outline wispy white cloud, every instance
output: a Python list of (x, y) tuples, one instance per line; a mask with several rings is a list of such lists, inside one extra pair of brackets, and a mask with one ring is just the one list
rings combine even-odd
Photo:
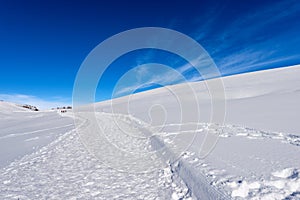
[[(276, 41), (281, 41), (288, 35), (283, 35), (276, 33), (261, 34), (261, 32), (271, 26), (285, 20), (294, 15), (299, 11), (299, 6), (294, 6), (298, 1), (282, 1), (275, 2), (271, 5), (266, 5), (247, 13), (242, 14), (233, 21), (229, 21), (226, 25), (222, 26), (222, 30), (216, 27), (219, 23), (222, 16), (222, 12), (218, 7), (207, 13), (206, 20), (201, 19), (202, 21), (195, 25), (195, 29), (190, 35), (195, 39), (201, 42), (209, 41), (209, 45), (211, 48), (209, 52), (215, 60), (217, 65), (222, 73), (222, 75), (226, 75), (254, 70), (260, 67), (265, 68), (270, 65), (274, 66), (281, 62), (287, 61), (296, 58), (299, 54), (284, 55), (280, 53), (284, 49), (279, 47)], [(198, 58), (190, 63), (186, 63), (182, 65), (178, 65), (178, 60), (174, 60), (173, 68), (187, 79), (182, 79), (171, 71), (161, 71), (158, 73), (151, 71), (151, 68), (144, 66), (137, 67), (135, 73), (135, 81), (130, 81), (118, 88), (117, 95), (125, 95), (139, 89), (146, 89), (156, 84), (165, 85), (169, 85), (179, 83), (186, 81), (197, 81), (211, 77), (207, 74), (201, 77), (197, 72), (194, 67), (200, 65), (205, 66), (203, 59)], [(137, 65), (144, 64), (150, 57), (155, 57), (156, 53), (152, 51), (142, 57), (142, 60), (138, 60)], [(208, 73), (209, 71), (204, 70), (204, 73)], [(218, 29), (215, 34), (214, 29)]]
[(242, 67), (246, 65), (246, 66), (250, 66), (261, 61), (266, 59), (268, 57), (274, 53), (274, 51), (265, 52), (263, 51), (255, 50), (251, 48), (247, 49), (244, 49), (240, 51), (236, 52), (233, 53), (223, 57), (223, 59), (219, 62), (219, 66), (222, 71), (225, 72), (229, 70), (229, 71), (233, 69)]
[[(297, 55), (293, 55), (291, 56), (280, 57), (278, 58), (262, 62), (255, 63), (251, 65), (246, 66), (246, 68), (245, 69), (241, 68), (239, 69), (241, 70), (250, 69), (248, 68), (252, 69), (250, 68), (256, 68), (254, 69), (270, 65), (274, 65), (282, 62), (289, 61), (300, 57)], [(284, 67), (286, 66), (281, 66)]]
[(50, 100), (47, 100), (39, 98), (35, 96), (23, 94), (0, 94), (0, 99), (9, 102), (11, 102), (19, 104), (27, 104), (35, 106), (42, 110), (47, 109), (49, 109), (62, 106), (66, 106), (71, 105), (71, 101), (70, 101), (67, 99), (59, 97), (55, 97)]
[(246, 13), (242, 16), (237, 18), (228, 25), (218, 36), (220, 40), (225, 41), (219, 45), (231, 45), (232, 42), (240, 41), (241, 38), (247, 38), (252, 39), (248, 43), (252, 43), (255, 41), (256, 33), (275, 23), (279, 24), (278, 22), (299, 12), (299, 5), (298, 7), (299, 1), (279, 1), (275, 2), (271, 5), (266, 5), (262, 7), (255, 11), (255, 10), (249, 13)]
[(184, 76), (176, 70), (161, 64), (149, 63), (151, 64), (147, 64), (139, 66), (138, 66), (129, 71), (127, 77), (123, 78), (123, 80), (116, 86), (115, 95), (118, 96), (130, 94), (136, 91), (136, 90), (140, 90), (148, 88), (155, 85), (159, 85), (163, 86), (168, 85), (185, 82), (185, 80)]
[(279, 62), (288, 61), (300, 55), (299, 53), (292, 52), (287, 55), (290, 46), (292, 46), (297, 37), (297, 36), (288, 35), (293, 33), (292, 31), (282, 32), (269, 32), (269, 27), (279, 26), (278, 25), (299, 13), (300, 7), (297, 1), (279, 1), (268, 5), (263, 6), (255, 10), (251, 10), (251, 12), (245, 13), (228, 24), (224, 26), (224, 30), (219, 30), (217, 34), (212, 35), (210, 41), (215, 41), (209, 45), (213, 46), (209, 53), (215, 60), (218, 66), (224, 75), (244, 72), (247, 71), (255, 70), (260, 66), (264, 68), (272, 68), (272, 65), (279, 64)]
[(220, 5), (215, 4), (215, 6), (210, 8), (206, 13), (202, 13), (201, 16), (201, 20), (195, 19), (194, 24), (193, 22), (193, 27), (197, 27), (191, 34), (192, 38), (193, 38), (198, 41), (202, 41), (203, 39), (207, 39), (211, 34), (212, 36), (212, 27), (213, 27), (220, 16), (221, 12), (218, 10), (222, 9), (218, 6)]
[[(115, 95), (119, 96), (131, 94), (137, 90), (141, 90), (149, 88), (155, 85), (159, 85), (164, 86), (186, 82), (190, 82), (202, 80), (204, 78), (197, 72), (196, 65), (204, 77), (209, 78), (209, 76), (216, 76), (216, 73), (213, 74), (214, 70), (210, 70), (207, 66), (211, 64), (210, 58), (205, 55), (201, 55), (197, 58), (196, 58), (189, 63), (184, 64), (178, 67), (170, 67), (160, 64), (151, 63), (138, 66), (127, 72), (127, 75), (123, 76), (123, 80), (115, 87)], [(200, 70), (202, 66), (203, 70)]]

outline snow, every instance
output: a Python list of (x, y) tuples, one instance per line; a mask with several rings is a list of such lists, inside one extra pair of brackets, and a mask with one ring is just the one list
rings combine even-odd
[(74, 124), (71, 118), (62, 116), (56, 112), (50, 111), (40, 111), (36, 112), (19, 106), (13, 103), (5, 102), (0, 102), (0, 144), (1, 148), (0, 155), (0, 167), (4, 167), (14, 160), (19, 159), (25, 155), (35, 152), (35, 151), (58, 138), (59, 136), (72, 129), (74, 129)]
[[(0, 102), (0, 199), (207, 199), (300, 199), (300, 126), (298, 122), (300, 117), (300, 66), (282, 68), (238, 75), (223, 78), (226, 95), (226, 116), (224, 125), (210, 122), (211, 100), (204, 82), (175, 85), (95, 104), (95, 113), (85, 112), (90, 107), (83, 107), (75, 112), (59, 113), (55, 111), (41, 111), (35, 112), (23, 109), (12, 103)], [(206, 157), (201, 156), (200, 150), (207, 133), (219, 137), (216, 145)], [(190, 87), (192, 87), (199, 99), (199, 116), (190, 97)], [(174, 94), (186, 101), (183, 113)]]
[[(226, 99), (226, 109), (225, 124), (230, 124), (253, 128), (266, 131), (291, 133), (300, 135), (300, 123), (298, 123), (300, 116), (300, 78), (300, 65), (294, 66), (254, 72), (225, 77), (221, 78), (224, 84)], [(212, 117), (211, 110), (212, 103), (210, 93), (207, 89), (207, 85), (213, 80), (209, 80), (205, 82), (184, 83), (139, 93), (138, 94), (119, 98), (114, 100), (113, 102), (109, 101), (97, 103), (95, 107), (98, 111), (123, 113), (135, 116), (152, 125), (160, 125), (181, 123), (181, 117), (184, 116), (185, 123), (190, 122), (199, 122), (198, 118), (202, 122), (210, 122)], [(198, 102), (194, 101), (193, 95), (198, 96)], [(199, 116), (197, 113), (196, 104), (199, 106)], [(110, 106), (113, 105), (113, 110)]]
[(246, 198), (248, 196), (249, 192), (249, 188), (250, 188), (246, 181), (245, 181), (238, 187), (239, 188), (232, 191), (232, 195), (230, 196), (235, 197), (239, 197)]
[(28, 109), (24, 108), (13, 103), (8, 102), (0, 101), (0, 110), (1, 116), (3, 116), (4, 118), (5, 114), (7, 114), (13, 112), (20, 112), (25, 111), (23, 112), (28, 111), (29, 111)]
[[(224, 137), (220, 138), (214, 150), (204, 159), (200, 159), (196, 153), (199, 146), (199, 142), (204, 138), (204, 131), (200, 138), (197, 138), (187, 151), (182, 154), (182, 159), (187, 161), (195, 169), (205, 175), (209, 183), (215, 187), (234, 198), (251, 199), (267, 199), (267, 197), (272, 195), (275, 199), (290, 198), (299, 192), (299, 177), (298, 172), (300, 168), (299, 154), (300, 155), (299, 143), (290, 142), (289, 135), (269, 132), (229, 125), (222, 127)], [(216, 127), (204, 123), (199, 125), (203, 126), (203, 130), (207, 129), (214, 131)], [(188, 136), (188, 132), (185, 128), (184, 133), (184, 137)], [(165, 137), (172, 137), (168, 133), (164, 133)], [(175, 145), (175, 142), (168, 145)], [(171, 127), (174, 127), (174, 123)]]
[[(176, 180), (168, 166), (164, 164), (159, 160), (151, 161), (161, 165), (159, 170), (152, 170), (147, 173), (131, 173), (112, 168), (101, 162), (88, 152), (81, 142), (75, 128), (61, 136), (55, 141), (32, 154), (28, 155), (4, 168), (0, 172), (1, 176), (0, 181), (4, 184), (0, 185), (0, 199), (15, 199), (19, 198), (24, 199), (70, 199), (74, 198), (93, 199), (97, 198), (104, 199), (152, 199), (158, 197), (162, 199), (167, 199), (172, 194), (177, 191), (180, 197), (188, 196), (187, 188), (181, 187), (181, 183)], [(99, 113), (98, 118), (104, 122), (111, 119), (111, 115)], [(129, 149), (134, 148), (137, 143), (131, 144), (126, 142), (129, 138), (124, 137), (122, 141), (124, 141), (124, 147)], [(122, 158), (108, 153), (103, 155), (110, 160), (112, 156), (117, 160), (121, 162)], [(113, 129), (110, 133), (114, 133), (119, 129)], [(81, 125), (85, 125), (87, 122), (83, 120)], [(124, 122), (120, 116), (116, 116), (120, 120)]]
[(272, 175), (279, 178), (287, 178), (291, 177), (296, 174), (297, 174), (299, 173), (295, 170), (297, 169), (290, 168), (286, 168), (286, 169), (279, 171), (273, 172)]

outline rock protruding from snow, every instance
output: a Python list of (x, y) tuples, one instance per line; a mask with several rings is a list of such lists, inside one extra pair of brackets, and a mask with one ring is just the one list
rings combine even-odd
[(27, 109), (34, 111), (39, 111), (39, 109), (35, 106), (30, 105), (26, 104), (22, 105), (18, 105), (20, 106)]

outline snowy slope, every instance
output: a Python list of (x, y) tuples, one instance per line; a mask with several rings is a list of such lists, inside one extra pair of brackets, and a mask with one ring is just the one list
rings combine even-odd
[[(300, 117), (300, 65), (274, 69), (230, 76), (222, 78), (225, 90), (226, 100), (226, 112), (225, 123), (238, 125), (270, 131), (300, 134), (300, 123), (297, 122)], [(189, 84), (181, 84), (139, 93), (138, 94), (115, 99), (112, 104), (115, 112), (130, 113), (147, 122), (152, 123), (148, 111), (152, 109), (157, 118), (165, 112), (169, 114), (166, 123), (172, 123), (179, 121), (180, 111), (176, 97), (185, 97), (193, 99), (192, 95), (196, 95), (199, 99), (200, 121), (205, 122), (210, 122), (211, 114), (211, 99), (206, 83), (201, 81)], [(187, 113), (190, 113), (190, 117), (187, 117), (187, 121), (198, 121), (198, 115), (194, 116), (195, 110), (194, 103), (191, 99), (191, 107), (185, 107)], [(96, 104), (96, 109), (104, 111), (111, 112), (111, 101), (107, 101)], [(157, 111), (157, 116), (155, 113), (156, 110), (151, 106), (159, 104), (165, 111)], [(195, 93), (190, 92), (192, 87)], [(156, 118), (157, 124), (161, 123)], [(207, 82), (214, 81), (209, 79)]]
[[(300, 116), (300, 65), (290, 67), (268, 70), (238, 75), (223, 78), (226, 97), (226, 110), (225, 127), (210, 124), (210, 96), (204, 82), (177, 85), (145, 92), (105, 102), (98, 103), (95, 108), (100, 111), (129, 114), (146, 122), (153, 128), (152, 132), (162, 136), (162, 140), (170, 143), (169, 148), (178, 155), (186, 151), (186, 157), (192, 154), (193, 159), (200, 160), (190, 165), (200, 165), (197, 171), (202, 171), (202, 175), (206, 175), (211, 184), (215, 184), (217, 188), (233, 198), (269, 198), (274, 199), (291, 198), (298, 195), (300, 184), (298, 174), (300, 167), (300, 148), (300, 126), (299, 122)], [(182, 120), (180, 116), (181, 108), (176, 105), (177, 97), (191, 97), (190, 87), (194, 90), (199, 99), (200, 120), (202, 124), (197, 124), (197, 117), (191, 100), (191, 107), (184, 108), (190, 115)], [(222, 136), (212, 153), (204, 159), (199, 158), (198, 153), (207, 130)], [(279, 178), (272, 175), (281, 171), (291, 172), (286, 178)], [(191, 180), (183, 175), (188, 184)], [(192, 146), (187, 145), (189, 141), (193, 141)], [(209, 126), (213, 126), (211, 131)]]
[(300, 124), (298, 123), (300, 118), (300, 65), (294, 66), (285, 68), (281, 68), (239, 75), (223, 78), (226, 89), (226, 94), (228, 99), (227, 106), (227, 110), (226, 123), (240, 125), (254, 128), (279, 132), (300, 134)]
[[(210, 97), (204, 82), (177, 85), (140, 93), (134, 95), (95, 104), (95, 113), (85, 112), (90, 107), (82, 107), (75, 115), (76, 126), (68, 126), (73, 115), (69, 112), (62, 116), (54, 112), (40, 112), (28, 115), (23, 112), (6, 112), (0, 120), (1, 134), (0, 142), (10, 138), (12, 143), (21, 137), (41, 137), (49, 135), (52, 131), (61, 135), (58, 139), (38, 150), (25, 153), (23, 158), (11, 163), (0, 169), (0, 199), (166, 199), (300, 199), (300, 125), (296, 122), (299, 118), (300, 66), (290, 67), (263, 71), (227, 77), (223, 79), (227, 100), (225, 125), (210, 123)], [(199, 151), (207, 133), (220, 137), (218, 143), (206, 158), (200, 156)], [(183, 110), (188, 114), (181, 120), (182, 111), (175, 96), (181, 97), (187, 102), (191, 101)], [(199, 100), (200, 117), (198, 116), (191, 98), (191, 86)], [(1, 145), (1, 150), (8, 148)], [(21, 139), (20, 145), (26, 141)], [(11, 148), (7, 153), (13, 152)]]
[(22, 107), (17, 105), (17, 104), (9, 102), (0, 101), (0, 112), (3, 117), (4, 117), (4, 114), (8, 114), (12, 112), (17, 112), (26, 111), (30, 111), (27, 109)]
[(54, 140), (60, 135), (64, 133), (69, 130), (74, 129), (74, 124), (72, 119), (68, 117), (64, 117), (59, 114), (55, 112), (49, 111), (40, 111), (36, 112), (19, 106), (13, 103), (7, 102), (0, 102), (0, 145), (1, 149), (0, 154), (0, 168), (8, 164), (14, 160), (22, 157), (27, 154), (34, 152), (38, 149), (44, 146)]

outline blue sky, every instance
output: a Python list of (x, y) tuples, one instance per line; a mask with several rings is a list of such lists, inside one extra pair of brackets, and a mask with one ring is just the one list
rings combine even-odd
[[(223, 76), (259, 70), (300, 64), (300, 4), (298, 0), (282, 1), (199, 1), (119, 1), (42, 1), (2, 0), (0, 8), (0, 64), (1, 68), (0, 79), (0, 99), (22, 103), (29, 103), (45, 108), (71, 104), (73, 84), (78, 70), (82, 62), (91, 50), (101, 42), (113, 35), (126, 30), (134, 28), (152, 26), (170, 28), (181, 32), (197, 40), (213, 58)], [(96, 96), (97, 101), (109, 99), (114, 86), (118, 79), (127, 71), (139, 65), (151, 62), (155, 62), (165, 64), (181, 72), (190, 81), (196, 81), (201, 79), (195, 70), (188, 66), (183, 59), (169, 53), (151, 49), (145, 49), (129, 53), (120, 57), (108, 68), (100, 82)], [(166, 80), (166, 84), (173, 84), (172, 80)], [(156, 86), (141, 88), (142, 91)], [(158, 77), (147, 77), (151, 80)]]

